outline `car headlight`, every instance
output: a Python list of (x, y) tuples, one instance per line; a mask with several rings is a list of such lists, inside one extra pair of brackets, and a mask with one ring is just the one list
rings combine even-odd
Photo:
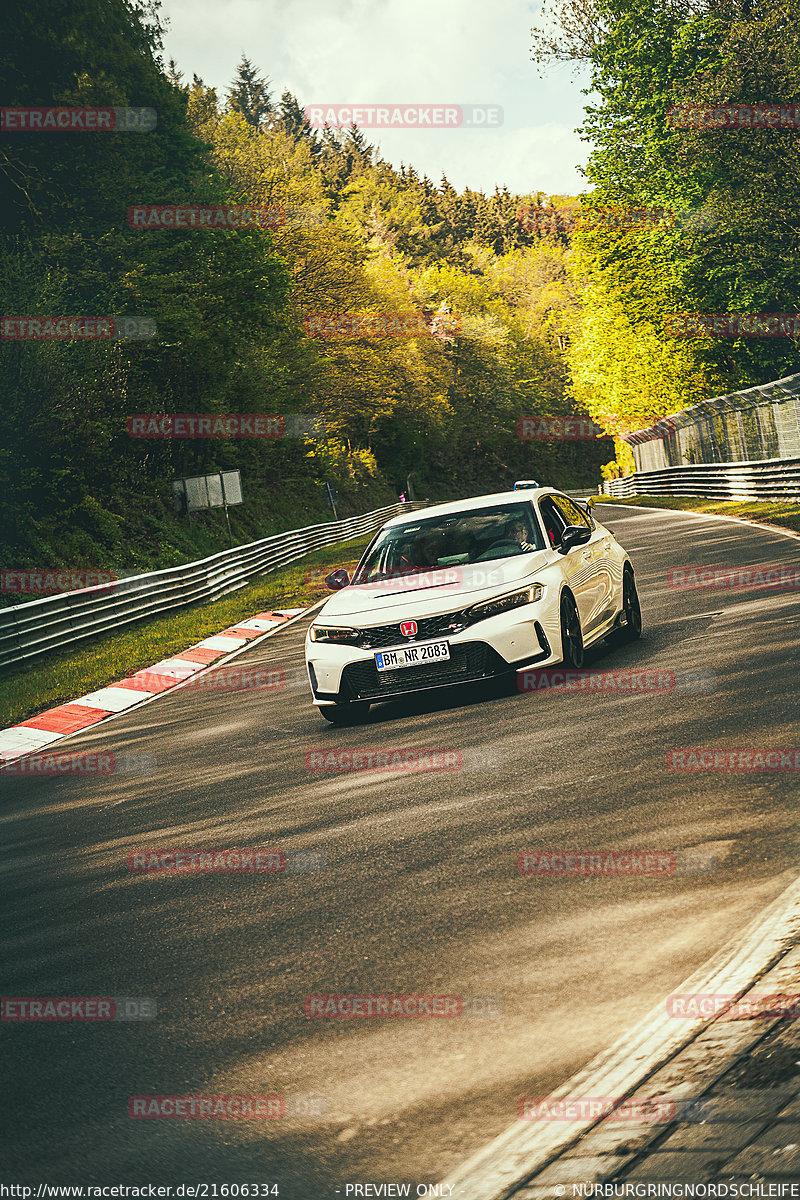
[(355, 640), (358, 635), (358, 631), (350, 627), (312, 626), (309, 631), (310, 640), (314, 642), (346, 644)]
[(543, 592), (543, 585), (536, 583), (524, 589), (498, 597), (476, 605), (468, 609), (466, 613), (467, 618), (472, 622), (492, 617), (539, 600)]

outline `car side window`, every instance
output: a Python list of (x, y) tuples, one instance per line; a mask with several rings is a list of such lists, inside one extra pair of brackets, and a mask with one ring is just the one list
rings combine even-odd
[(570, 498), (560, 495), (553, 497), (553, 502), (563, 516), (568, 525), (579, 526), (583, 526), (590, 529), (594, 528), (593, 524), (587, 516)]
[(564, 529), (568, 523), (557, 508), (551, 496), (546, 496), (539, 503), (540, 513), (550, 547), (554, 548), (560, 545)]
[(574, 501), (569, 498), (567, 498), (571, 506), (580, 516), (582, 522), (586, 523), (591, 530), (596, 530), (596, 523), (591, 513), (590, 509), (582, 507)]

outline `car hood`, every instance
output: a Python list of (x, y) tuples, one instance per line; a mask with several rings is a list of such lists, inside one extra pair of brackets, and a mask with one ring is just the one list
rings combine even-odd
[(553, 552), (542, 550), (505, 559), (428, 571), (422, 575), (390, 580), (379, 584), (349, 586), (334, 594), (314, 617), (314, 624), (333, 619), (357, 618), (365, 624), (376, 624), (417, 615), (431, 616), (454, 611), (512, 589), (516, 583), (522, 585), (547, 564)]

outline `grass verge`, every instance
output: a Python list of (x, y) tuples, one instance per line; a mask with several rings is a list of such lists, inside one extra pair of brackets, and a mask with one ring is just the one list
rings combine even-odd
[(625, 499), (605, 495), (595, 497), (596, 503), (630, 505), (680, 511), (689, 511), (742, 518), (759, 523), (768, 523), (800, 533), (800, 503), (788, 501), (767, 502), (763, 501), (726, 501), (712, 500), (702, 497), (676, 497), (642, 496)]
[(175, 655), (200, 640), (266, 610), (287, 607), (305, 607), (330, 594), (322, 581), (324, 574), (340, 565), (352, 569), (370, 538), (361, 538), (311, 553), (298, 562), (257, 579), (244, 588), (214, 602), (194, 605), (168, 615), (143, 621), (120, 632), (104, 635), (83, 645), (53, 653), (37, 661), (8, 668), (0, 677), (0, 727), (10, 725), (121, 679), (164, 658)]

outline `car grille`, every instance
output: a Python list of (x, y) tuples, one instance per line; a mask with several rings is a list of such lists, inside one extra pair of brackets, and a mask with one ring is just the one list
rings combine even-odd
[(427, 687), (444, 686), (451, 683), (470, 682), (496, 675), (508, 668), (508, 664), (489, 646), (484, 643), (475, 642), (450, 645), (451, 660), (443, 662), (433, 662), (420, 667), (404, 668), (394, 671), (378, 672), (373, 660), (346, 665), (342, 674), (340, 698), (351, 700), (373, 698), (378, 699), (381, 695), (411, 692)]
[(391, 646), (402, 645), (432, 638), (449, 636), (465, 629), (469, 623), (465, 618), (463, 612), (459, 611), (430, 617), (417, 619), (417, 634), (409, 636), (401, 635), (399, 622), (385, 625), (365, 628), (357, 631), (357, 635), (348, 643), (366, 649), (379, 649)]

